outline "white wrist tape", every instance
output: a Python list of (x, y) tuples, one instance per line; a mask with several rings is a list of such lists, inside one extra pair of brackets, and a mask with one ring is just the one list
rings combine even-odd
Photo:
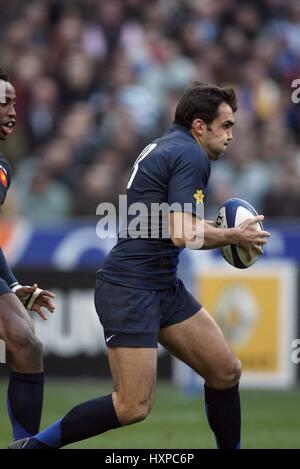
[[(36, 300), (42, 291), (42, 289), (38, 288), (32, 293), (29, 293), (23, 298), (21, 300), (26, 309), (31, 310)], [(23, 287), (22, 285), (18, 284), (16, 285), (14, 285), (11, 289), (13, 293), (16, 293), (19, 289)]]
[(20, 289), (21, 287), (22, 289), (22, 285), (18, 284), (16, 284), (12, 287), (11, 288), (12, 292), (15, 293), (16, 293), (16, 291)]
[(36, 300), (42, 291), (42, 289), (38, 288), (30, 295), (30, 296), (27, 301), (26, 300), (25, 307), (29, 310), (31, 310)]

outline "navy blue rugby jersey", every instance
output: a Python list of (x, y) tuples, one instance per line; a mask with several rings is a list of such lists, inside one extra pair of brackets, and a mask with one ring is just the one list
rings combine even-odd
[(1, 154), (0, 155), (0, 205), (3, 205), (4, 202), (10, 185), (11, 179), (11, 171), (10, 166), (5, 157)]
[[(196, 141), (188, 129), (178, 124), (173, 124), (165, 135), (153, 142), (145, 148), (136, 161), (127, 188), (127, 205), (142, 201), (148, 209), (152, 204), (172, 203), (189, 204), (191, 213), (196, 213), (196, 204), (205, 202), (206, 189), (210, 173), (210, 164), (208, 156), (204, 150)], [(116, 284), (135, 288), (159, 290), (174, 286), (177, 281), (177, 267), (181, 249), (176, 247), (168, 237), (161, 238), (162, 223), (160, 219), (160, 226), (155, 236), (150, 238), (150, 229), (137, 238), (129, 236), (124, 237), (124, 231), (120, 231), (117, 243), (108, 255), (102, 267), (97, 272), (97, 277), (105, 281)], [(134, 217), (128, 216), (128, 223)]]

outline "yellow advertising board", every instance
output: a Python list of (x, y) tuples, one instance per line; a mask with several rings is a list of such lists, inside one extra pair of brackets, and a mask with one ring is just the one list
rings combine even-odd
[(291, 359), (291, 345), (296, 333), (296, 290), (295, 286), (296, 270), (292, 264), (285, 262), (260, 262), (252, 268), (241, 270), (229, 266), (222, 261), (210, 261), (196, 276), (196, 296), (220, 326), (233, 351), (241, 359), (243, 366), (243, 375), (242, 384), (257, 386), (284, 386), (292, 384), (295, 378), (295, 367)]

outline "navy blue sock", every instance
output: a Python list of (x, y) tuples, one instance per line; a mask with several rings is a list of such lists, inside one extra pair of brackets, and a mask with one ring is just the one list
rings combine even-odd
[[(118, 419), (113, 404), (112, 395), (103, 397), (87, 401), (75, 407), (69, 412), (64, 417), (36, 435), (31, 440), (32, 447), (40, 447), (59, 448), (71, 443), (92, 437), (114, 428), (120, 427), (121, 425)], [(42, 442), (41, 446), (38, 444)]]
[(240, 449), (241, 418), (239, 389), (239, 384), (229, 389), (221, 390), (212, 389), (205, 385), (205, 397), (206, 411), (209, 424), (215, 435), (217, 443), (219, 449)]
[(33, 435), (39, 431), (43, 400), (44, 372), (27, 374), (11, 371), (7, 399), (7, 404), (8, 412), (12, 425), (14, 439), (18, 439)]

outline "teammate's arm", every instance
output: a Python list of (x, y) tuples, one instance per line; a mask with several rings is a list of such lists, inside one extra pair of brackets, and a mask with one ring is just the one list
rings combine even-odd
[(170, 237), (173, 243), (177, 247), (182, 248), (186, 247), (192, 249), (212, 249), (231, 244), (235, 244), (248, 250), (252, 248), (261, 253), (261, 246), (267, 243), (266, 239), (271, 235), (266, 231), (258, 231), (254, 229), (254, 225), (265, 218), (261, 215), (246, 220), (235, 228), (216, 228), (212, 221), (201, 220), (194, 215), (189, 213), (177, 212), (172, 212), (169, 217), (169, 223)]
[(13, 286), (18, 284), (18, 282), (12, 271), (7, 263), (3, 252), (1, 248), (0, 249), (0, 277), (3, 278), (9, 287), (12, 288)]
[(55, 306), (52, 300), (55, 296), (51, 291), (39, 289), (37, 283), (32, 286), (21, 286), (13, 273), (6, 260), (3, 252), (0, 247), (0, 277), (3, 278), (12, 291), (12, 293), (15, 293), (26, 308), (30, 310), (35, 311), (42, 319), (46, 320), (47, 318), (46, 314), (43, 312), (42, 307), (47, 309), (51, 313), (55, 311)]

